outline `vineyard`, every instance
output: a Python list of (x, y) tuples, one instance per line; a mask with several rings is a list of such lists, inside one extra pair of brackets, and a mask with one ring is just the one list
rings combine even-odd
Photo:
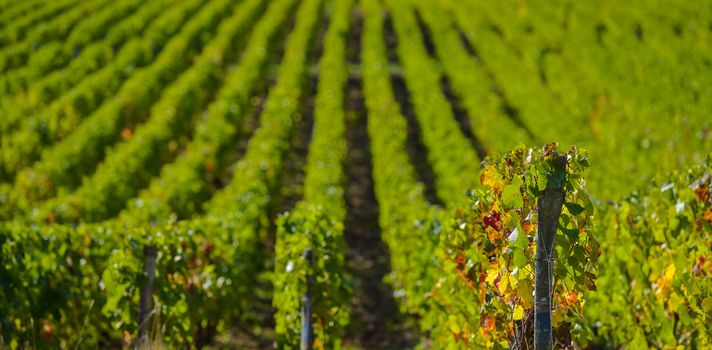
[(712, 1), (581, 1), (505, 0), (499, 1), (415, 0), (0, 0), (0, 349), (168, 348), (253, 349), (529, 349), (540, 348), (542, 321), (556, 349), (712, 349), (712, 108)]

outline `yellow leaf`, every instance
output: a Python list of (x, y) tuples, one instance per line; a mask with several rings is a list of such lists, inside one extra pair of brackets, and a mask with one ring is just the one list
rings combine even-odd
[(501, 300), (505, 303), (511, 303), (513, 299), (517, 296), (517, 288), (516, 284), (517, 282), (515, 278), (509, 273), (504, 272), (501, 276), (499, 283), (499, 289)]
[(534, 303), (532, 292), (532, 288), (530, 284), (528, 283), (518, 283), (517, 286), (517, 293), (521, 298), (521, 300), (527, 308), (529, 308), (533, 307), (533, 301)]
[(564, 321), (564, 315), (561, 309), (562, 308), (555, 308), (552, 312), (552, 325), (556, 326), (557, 325)]
[(671, 264), (666, 267), (663, 273), (663, 275), (656, 279), (656, 285), (657, 283), (656, 295), (660, 301), (666, 300), (672, 291), (672, 284), (676, 268), (674, 264)]
[(524, 309), (521, 305), (517, 305), (514, 309), (513, 314), (513, 318), (515, 321), (523, 319), (525, 312), (524, 314)]
[[(503, 226), (508, 228), (515, 227), (515, 218), (512, 214), (512, 212), (506, 211), (501, 214), (501, 221)], [(516, 216), (516, 220), (520, 220), (518, 216)]]
[(501, 214), (502, 210), (499, 204), (499, 201), (495, 201), (492, 205), (490, 209), (491, 212), (495, 212), (493, 211), (500, 212)]
[(674, 277), (675, 271), (676, 273), (676, 268), (674, 264), (670, 264), (672, 265), (667, 266), (665, 270), (664, 275), (665, 279), (672, 281)]
[(490, 242), (495, 243), (499, 241), (501, 237), (501, 233), (498, 231), (490, 227), (487, 227), (486, 231)]
[(497, 276), (499, 275), (500, 271), (499, 269), (488, 269), (487, 272), (486, 282), (491, 285), (494, 285), (494, 282)]
[(505, 185), (505, 181), (499, 173), (494, 165), (490, 164), (485, 167), (485, 168), (481, 176), (481, 180), (482, 184), (486, 186), (491, 188), (493, 192), (498, 194), (501, 193)]
[(481, 326), (478, 330), (478, 337), (476, 338), (481, 339), (482, 343), (483, 341), (484, 348), (492, 348), (493, 344), (492, 337), (489, 333), (485, 332), (485, 329)]
[(505, 294), (508, 286), (509, 286), (509, 279), (507, 276), (503, 276), (503, 278), (500, 278), (499, 286), (499, 290), (500, 294)]

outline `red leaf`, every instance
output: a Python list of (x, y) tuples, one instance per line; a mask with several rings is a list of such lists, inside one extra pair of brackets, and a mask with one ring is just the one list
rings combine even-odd
[(53, 327), (49, 324), (50, 323), (45, 321), (43, 324), (41, 334), (42, 339), (44, 340), (48, 340), (53, 334)]
[(501, 230), (502, 226), (501, 219), (501, 215), (498, 211), (493, 211), (490, 215), (486, 216), (483, 217), (484, 228), (488, 227), (487, 226), (491, 227), (496, 230)]

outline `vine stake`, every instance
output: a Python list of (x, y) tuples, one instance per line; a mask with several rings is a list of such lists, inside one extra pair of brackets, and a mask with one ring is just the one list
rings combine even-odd
[(312, 298), (311, 291), (314, 277), (312, 272), (313, 264), (313, 253), (310, 247), (304, 250), (304, 258), (306, 259), (309, 266), (309, 273), (307, 276), (307, 286), (306, 291), (302, 299), (301, 320), (301, 335), (300, 350), (311, 350), (313, 342), (313, 326), (311, 321), (312, 311)]
[(136, 348), (141, 348), (150, 342), (149, 332), (152, 315), (152, 293), (154, 288), (156, 265), (157, 247), (150, 245), (152, 246), (145, 246), (143, 251), (145, 259), (144, 269), (144, 273), (147, 278), (146, 283), (141, 287), (140, 294), (138, 317), (138, 333), (136, 343)]
[(534, 338), (535, 350), (549, 350), (553, 348), (553, 341), (551, 315), (553, 273), (554, 253), (555, 237), (559, 219), (564, 201), (565, 193), (563, 188), (567, 161), (566, 155), (554, 155), (554, 172), (549, 174), (546, 188), (540, 195), (538, 202), (538, 226), (535, 273), (535, 321)]

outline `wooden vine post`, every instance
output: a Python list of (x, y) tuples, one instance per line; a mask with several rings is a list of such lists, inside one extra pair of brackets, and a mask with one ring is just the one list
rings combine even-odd
[(145, 246), (143, 251), (145, 259), (144, 264), (144, 275), (148, 278), (140, 290), (140, 295), (138, 317), (138, 333), (136, 341), (136, 348), (141, 348), (149, 344), (150, 340), (150, 330), (152, 311), (152, 295), (154, 287), (156, 269), (157, 247), (150, 245), (149, 246)]
[(538, 201), (538, 230), (536, 247), (535, 278), (535, 309), (534, 340), (535, 350), (549, 350), (553, 348), (553, 340), (551, 314), (554, 254), (555, 238), (559, 219), (564, 202), (565, 192), (564, 186), (566, 173), (567, 159), (566, 155), (555, 155), (553, 160), (554, 166), (553, 172), (549, 174), (546, 188), (540, 195)]
[(309, 272), (307, 276), (307, 286), (306, 291), (302, 299), (301, 318), (301, 327), (300, 350), (311, 350), (313, 343), (313, 327), (311, 319), (312, 319), (312, 291), (311, 291), (314, 278), (313, 274), (311, 271), (313, 267), (313, 251), (308, 247), (304, 252), (304, 257), (309, 267)]

